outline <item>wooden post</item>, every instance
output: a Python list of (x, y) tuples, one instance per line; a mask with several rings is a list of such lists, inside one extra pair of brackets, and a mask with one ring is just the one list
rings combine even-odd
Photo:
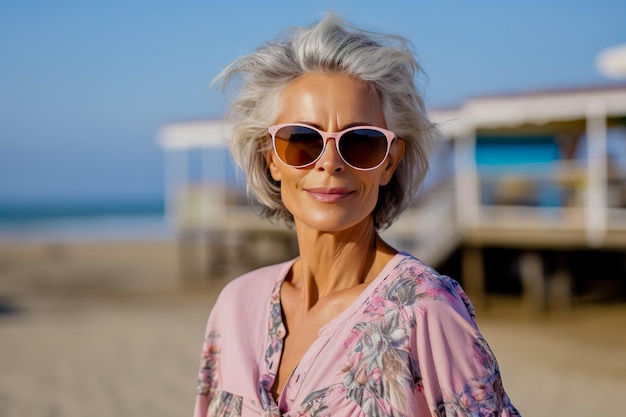
[(475, 130), (470, 130), (454, 138), (454, 145), (455, 183), (456, 206), (457, 210), (456, 212), (457, 222), (461, 229), (473, 228), (478, 225), (480, 218), (479, 208), (480, 206), (480, 187), (475, 152), (476, 154), (476, 134)]
[(586, 231), (588, 244), (593, 247), (601, 246), (604, 242), (606, 233), (607, 189), (607, 137), (606, 112), (602, 103), (593, 102), (588, 106), (586, 124), (587, 150), (587, 189), (585, 206), (586, 212)]
[(536, 316), (545, 312), (547, 308), (547, 292), (543, 261), (541, 255), (536, 252), (525, 252), (520, 255), (519, 262), (519, 266), (520, 278), (522, 286), (522, 297), (525, 313), (530, 316)]
[(462, 268), (463, 286), (465, 291), (475, 308), (478, 310), (486, 307), (486, 294), (482, 248), (467, 247), (463, 249), (462, 260)]

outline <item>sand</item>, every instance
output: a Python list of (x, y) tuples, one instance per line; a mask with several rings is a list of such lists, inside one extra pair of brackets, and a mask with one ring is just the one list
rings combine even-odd
[[(228, 278), (201, 285), (180, 285), (176, 244), (170, 241), (74, 242), (53, 245), (40, 243), (0, 244), (0, 312), (0, 375), (0, 417), (190, 416), (192, 412), (199, 352), (205, 321), (218, 291)], [(626, 306), (622, 304), (579, 304), (571, 311), (539, 317), (529, 317), (523, 313), (519, 300), (490, 297), (488, 307), (478, 311), (479, 326), (498, 357), (506, 390), (524, 416), (581, 416), (618, 415), (626, 388)]]

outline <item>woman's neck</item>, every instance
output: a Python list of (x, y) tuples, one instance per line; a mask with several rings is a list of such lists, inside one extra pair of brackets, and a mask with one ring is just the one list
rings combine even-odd
[(303, 305), (306, 309), (311, 309), (320, 299), (333, 294), (338, 294), (374, 280), (387, 263), (397, 252), (380, 238), (371, 222), (364, 222), (354, 227), (340, 232), (321, 232), (309, 229), (304, 225), (296, 225), (300, 256), (293, 266), (289, 281), (301, 294)]

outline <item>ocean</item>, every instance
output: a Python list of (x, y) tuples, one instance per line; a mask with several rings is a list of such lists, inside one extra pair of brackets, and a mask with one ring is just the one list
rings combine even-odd
[(149, 200), (147, 201), (124, 201), (81, 203), (14, 204), (0, 203), (0, 241), (16, 242), (26, 240), (58, 241), (71, 240), (170, 239), (175, 236), (175, 231), (166, 217), (163, 200)]

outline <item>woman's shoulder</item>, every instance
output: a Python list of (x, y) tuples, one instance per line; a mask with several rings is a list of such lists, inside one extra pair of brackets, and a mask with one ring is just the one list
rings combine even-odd
[(248, 298), (260, 299), (259, 294), (271, 294), (278, 283), (282, 281), (288, 272), (294, 260), (288, 261), (259, 268), (239, 276), (235, 278), (225, 285), (220, 294), (219, 300), (229, 299), (230, 300), (235, 299), (240, 300)]
[[(209, 320), (209, 327), (220, 334), (225, 332), (222, 326), (233, 327), (231, 323), (258, 323), (259, 319), (267, 315), (271, 306), (273, 296), (278, 292), (276, 291), (290, 267), (290, 262), (286, 262), (261, 268), (244, 274), (234, 279), (224, 286), (212, 307)], [(237, 327), (245, 330), (245, 327)]]
[(460, 285), (455, 279), (441, 274), (434, 269), (417, 258), (407, 253), (399, 253), (400, 259), (389, 275), (383, 290), (389, 296), (400, 293), (411, 298), (420, 306), (435, 304), (457, 305), (468, 312), (473, 318), (474, 314), (473, 306)]
[(458, 282), (449, 276), (443, 275), (419, 259), (408, 253), (404, 252), (399, 253), (400, 258), (391, 274), (393, 278), (401, 280), (414, 281), (420, 284), (419, 291), (427, 291), (436, 288), (444, 288), (455, 289), (459, 287)]

